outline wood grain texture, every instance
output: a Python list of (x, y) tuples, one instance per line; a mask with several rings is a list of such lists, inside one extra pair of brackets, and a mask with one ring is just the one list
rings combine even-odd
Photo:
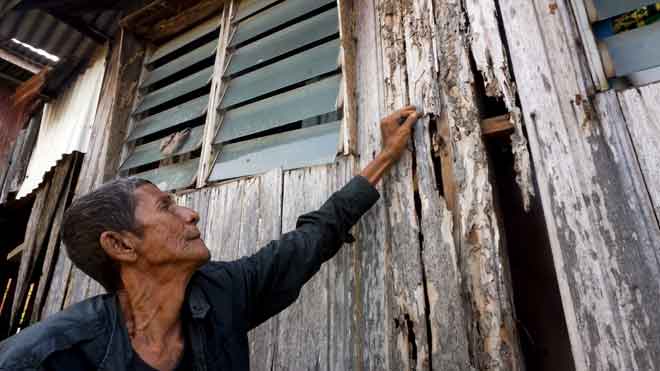
[(462, 9), (452, 1), (437, 0), (432, 4), (437, 22), (436, 37), (437, 62), (440, 67), (440, 87), (449, 130), (449, 138), (453, 154), (453, 179), (444, 180), (455, 182), (456, 201), (454, 210), (456, 221), (456, 240), (463, 286), (469, 303), (468, 316), (468, 337), (473, 365), (478, 369), (509, 370), (522, 370), (524, 366), (513, 316), (512, 296), (507, 280), (508, 273), (504, 271), (504, 248), (500, 235), (500, 226), (494, 211), (492, 188), (489, 179), (487, 155), (481, 134), (474, 87), (474, 76), (471, 70), (465, 35), (461, 35), (460, 21)]
[(629, 89), (618, 94), (619, 99), (635, 151), (642, 170), (644, 181), (654, 206), (656, 218), (660, 221), (660, 165), (660, 156), (658, 151), (660, 147), (660, 82), (635, 89)]
[[(387, 269), (391, 272), (391, 291), (387, 292), (394, 327), (388, 337), (391, 342), (390, 354), (393, 362), (390, 366), (396, 369), (426, 369), (430, 367), (430, 349), (427, 332), (424, 296), (424, 281), (420, 250), (421, 246), (419, 221), (415, 205), (413, 182), (413, 154), (407, 149), (397, 163), (383, 179), (384, 199), (388, 214), (391, 249), (387, 251), (389, 262)], [(387, 1), (376, 1), (376, 5), (383, 74), (383, 94), (380, 112), (382, 116), (409, 103), (407, 86), (410, 82), (407, 68), (406, 41), (404, 37), (404, 26), (407, 8), (411, 5), (389, 0)]]
[(66, 156), (58, 162), (50, 175), (50, 179), (42, 185), (36, 196), (25, 233), (24, 247), (21, 258), (18, 274), (16, 278), (16, 286), (10, 320), (10, 328), (16, 326), (20, 307), (22, 307), (28, 293), (28, 288), (32, 280), (33, 273), (38, 259), (47, 244), (47, 237), (56, 214), (58, 203), (62, 197), (68, 197), (68, 180), (72, 173), (72, 169), (76, 155)]
[(469, 24), (469, 32), (466, 36), (470, 46), (471, 56), (478, 71), (482, 75), (484, 82), (484, 89), (487, 96), (498, 98), (502, 100), (510, 114), (509, 120), (514, 125), (514, 131), (511, 136), (511, 144), (514, 157), (514, 166), (517, 174), (516, 181), (521, 190), (525, 210), (529, 210), (531, 199), (534, 195), (534, 190), (532, 176), (532, 168), (526, 138), (523, 131), (523, 123), (519, 106), (516, 100), (516, 87), (512, 77), (506, 52), (506, 46), (500, 31), (501, 24), (498, 17), (498, 6), (496, 0), (465, 0), (464, 5)]
[(596, 98), (597, 115), (587, 93), (590, 78), (578, 40), (578, 35), (567, 1), (556, 1), (555, 12), (549, 12), (546, 1), (501, 0), (502, 15), (525, 120), (547, 226), (574, 359), (577, 370), (604, 370), (611, 369), (644, 370), (658, 368), (658, 269), (657, 248), (649, 248), (649, 241), (657, 241), (657, 223), (649, 223), (646, 217), (640, 218), (638, 210), (650, 209), (648, 192), (638, 189), (642, 182), (635, 168), (633, 151), (619, 128), (623, 124), (616, 102), (600, 102), (614, 97)]
[[(390, 232), (387, 210), (384, 202), (380, 201), (362, 217), (358, 224), (358, 240), (356, 244), (358, 255), (355, 266), (357, 279), (355, 288), (356, 306), (356, 334), (359, 349), (356, 353), (356, 369), (373, 370), (393, 370), (391, 361), (391, 344), (390, 333), (394, 324), (389, 303), (389, 295), (391, 284), (387, 271), (388, 263), (387, 252), (390, 248)], [(359, 2), (354, 9), (357, 20), (355, 34), (357, 38), (356, 56), (357, 72), (357, 115), (359, 167), (363, 168), (375, 157), (381, 147), (381, 135), (378, 125), (380, 118), (380, 102), (382, 95), (382, 70), (375, 4), (373, 0)], [(377, 187), (383, 200), (386, 196), (381, 182)]]
[[(427, 318), (431, 361), (429, 368), (445, 370), (469, 370), (473, 367), (470, 357), (467, 330), (469, 326), (465, 314), (465, 304), (463, 300), (457, 246), (454, 240), (452, 215), (448, 209), (445, 201), (440, 195), (443, 185), (437, 183), (434, 165), (431, 126), (436, 124), (428, 115), (417, 121), (414, 132), (415, 166), (419, 203), (422, 268), (423, 272), (423, 286), (416, 289), (416, 295), (422, 297), (426, 303)], [(441, 115), (443, 103), (443, 93), (439, 81), (440, 66), (433, 39), (437, 25), (432, 1), (423, 0), (412, 2), (405, 8), (404, 18), (406, 61), (408, 80), (408, 92), (411, 103), (436, 117)], [(451, 107), (447, 107), (447, 114), (455, 115)], [(455, 212), (462, 212), (460, 205)], [(447, 178), (446, 182), (451, 182), (453, 178)]]
[(35, 291), (31, 319), (31, 324), (39, 320), (41, 312), (51, 280), (53, 269), (56, 262), (55, 258), (60, 244), (60, 237), (61, 225), (65, 211), (72, 198), (75, 185), (77, 182), (80, 168), (84, 155), (81, 153), (73, 153), (69, 171), (67, 178), (57, 201), (56, 209), (50, 229), (49, 237), (41, 267), (34, 267), (41, 271), (36, 292)]

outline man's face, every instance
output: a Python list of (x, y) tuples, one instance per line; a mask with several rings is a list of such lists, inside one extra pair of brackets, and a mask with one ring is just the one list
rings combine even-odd
[(151, 266), (163, 266), (172, 265), (180, 268), (188, 266), (195, 269), (210, 259), (209, 251), (200, 237), (200, 232), (196, 225), (199, 220), (199, 215), (193, 210), (177, 205), (170, 194), (161, 191), (154, 185), (148, 184), (138, 187), (135, 191), (136, 207), (135, 211), (136, 223), (142, 230), (141, 242), (138, 252), (144, 262)]

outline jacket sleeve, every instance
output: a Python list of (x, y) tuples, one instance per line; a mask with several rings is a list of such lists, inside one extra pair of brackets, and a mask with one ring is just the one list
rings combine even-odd
[(272, 241), (255, 254), (232, 263), (237, 276), (243, 278), (245, 307), (249, 328), (253, 328), (279, 312), (295, 301), (302, 287), (320, 268), (321, 264), (334, 256), (344, 242), (350, 243), (354, 241), (349, 232), (363, 214), (369, 210), (379, 198), (379, 192), (364, 178), (358, 175), (333, 195), (316, 211), (300, 216), (297, 221), (296, 229), (283, 235), (279, 240)]

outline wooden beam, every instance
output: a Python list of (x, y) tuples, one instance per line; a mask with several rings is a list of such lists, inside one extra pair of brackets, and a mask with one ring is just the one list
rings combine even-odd
[(481, 121), (481, 130), (483, 136), (488, 136), (499, 133), (513, 130), (514, 126), (511, 120), (510, 114), (503, 115), (491, 118), (485, 119)]
[(28, 71), (36, 74), (36, 73), (40, 72), (43, 67), (37, 64), (28, 61), (18, 56), (3, 49), (0, 49), (0, 58), (19, 67)]
[(226, 89), (227, 84), (223, 79), (225, 68), (230, 56), (227, 51), (229, 43), (233, 35), (234, 28), (232, 22), (237, 10), (237, 2), (232, 0), (225, 3), (221, 23), (220, 38), (217, 51), (206, 117), (204, 134), (203, 138), (196, 184), (197, 188), (205, 187), (207, 178), (213, 166), (214, 155), (213, 146), (214, 139), (222, 123), (219, 119), (217, 108), (222, 100)]

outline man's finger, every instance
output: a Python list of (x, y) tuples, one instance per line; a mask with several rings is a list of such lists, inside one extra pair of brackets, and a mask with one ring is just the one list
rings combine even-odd
[(398, 121), (408, 116), (416, 111), (416, 107), (411, 105), (395, 111), (393, 112), (389, 115), (384, 118), (387, 120), (393, 120)]
[(421, 114), (417, 112), (415, 112), (409, 115), (408, 115), (405, 121), (402, 125), (401, 127), (406, 128), (410, 130), (412, 130), (413, 126), (421, 116)]

